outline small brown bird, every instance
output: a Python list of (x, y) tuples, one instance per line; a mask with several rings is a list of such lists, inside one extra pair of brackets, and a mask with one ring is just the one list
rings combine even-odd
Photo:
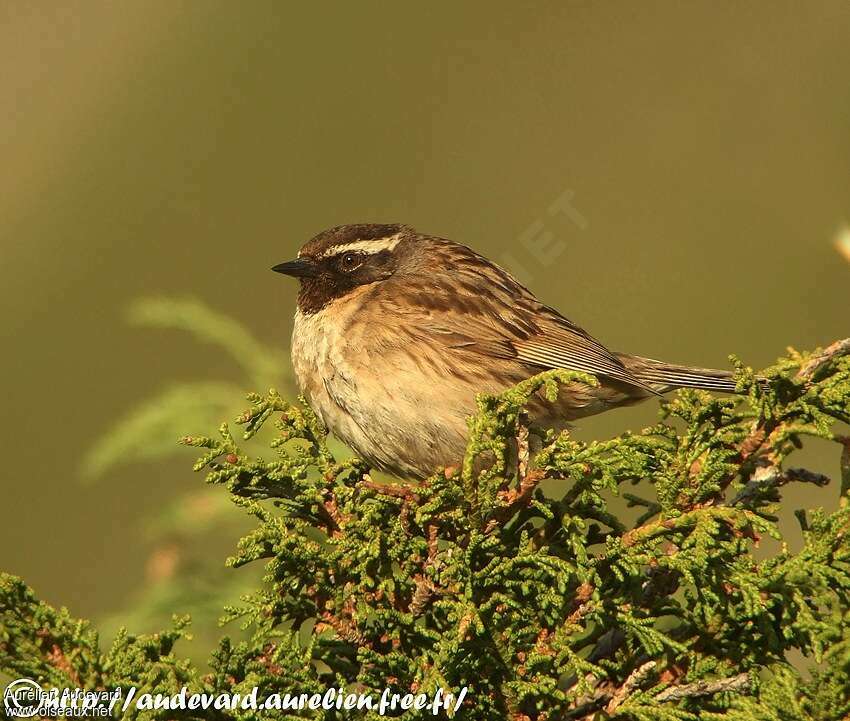
[(300, 279), (291, 351), (293, 368), (300, 389), (325, 425), (372, 466), (403, 478), (425, 479), (439, 467), (460, 463), (467, 440), (467, 417), (474, 413), (476, 392), (496, 393), (547, 369), (563, 368), (592, 373), (600, 380), (599, 388), (577, 383), (563, 386), (554, 404), (539, 396), (528, 410), (532, 420), (547, 427), (562, 427), (572, 420), (637, 402), (682, 386), (731, 392), (736, 387), (727, 371), (687, 367), (612, 351), (555, 310), (545, 305), (507, 272), (464, 245), (396, 224), (360, 224), (335, 227), (318, 234), (302, 247), (296, 260), (275, 265), (273, 270)]

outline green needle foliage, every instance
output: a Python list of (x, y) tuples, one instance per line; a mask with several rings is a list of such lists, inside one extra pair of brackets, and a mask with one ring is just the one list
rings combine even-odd
[(122, 418), (112, 420), (109, 428), (86, 453), (82, 469), (84, 476), (90, 479), (99, 478), (119, 464), (155, 460), (174, 455), (176, 448), (174, 438), (196, 423), (212, 424), (239, 407), (238, 399), (245, 389), (266, 387), (287, 381), (286, 364), (277, 352), (257, 339), (238, 321), (211, 308), (199, 300), (155, 296), (138, 298), (128, 307), (127, 320), (130, 324), (147, 328), (182, 331), (201, 343), (215, 347), (220, 354), (233, 362), (241, 377), (240, 383), (227, 379), (185, 381), (166, 387), (131, 410)]
[[(89, 482), (109, 477), (113, 491), (128, 479), (125, 467), (145, 464), (161, 475), (166, 461), (185, 452), (174, 440), (189, 429), (210, 428), (242, 408), (246, 388), (290, 387), (288, 363), (274, 346), (263, 342), (242, 323), (196, 299), (162, 296), (135, 298), (125, 313), (126, 322), (135, 327), (167, 333), (178, 333), (206, 348), (205, 358), (215, 353), (214, 368), (218, 371), (209, 378), (175, 380), (115, 418), (108, 419), (102, 434), (83, 456), (82, 478)], [(215, 622), (224, 603), (232, 601), (257, 584), (258, 573), (229, 574), (222, 566), (220, 557), (208, 551), (213, 534), (219, 538), (238, 537), (249, 527), (250, 520), (232, 512), (227, 498), (213, 487), (195, 487), (189, 494), (178, 485), (176, 496), (158, 504), (158, 511), (139, 521), (144, 527), (145, 544), (152, 546), (147, 566), (147, 581), (122, 608), (113, 609), (108, 617), (100, 620), (101, 631), (110, 638), (122, 624), (135, 628), (155, 629), (167, 623), (176, 607), (192, 614), (198, 630), (191, 657), (202, 660), (220, 637)]]
[[(215, 437), (187, 436), (182, 443), (203, 450), (194, 468), (206, 471), (208, 483), (226, 486), (234, 502), (256, 519), (256, 529), (241, 541), (230, 566), (265, 563), (264, 584), (224, 617), (240, 621), (252, 632), (247, 642), (221, 641), (206, 673), (179, 659), (173, 649), (187, 622), (156, 636), (121, 635), (106, 653), (89, 625), (39, 602), (20, 580), (5, 575), (0, 582), (0, 670), (50, 685), (101, 688), (136, 685), (141, 693), (209, 692), (322, 693), (329, 687), (403, 693), (469, 690), (456, 719), (620, 719), (636, 721), (845, 719), (850, 711), (850, 438), (838, 433), (850, 420), (850, 343), (849, 339), (810, 354), (793, 353), (758, 376), (738, 364), (739, 398), (717, 398), (700, 391), (683, 391), (664, 405), (661, 423), (637, 433), (591, 443), (529, 427), (523, 408), (534, 393), (552, 394), (564, 382), (597, 383), (593, 377), (566, 371), (548, 371), (498, 396), (480, 396), (464, 463), (415, 486), (375, 482), (362, 461), (336, 459), (326, 445), (326, 431), (308, 407), (287, 402), (274, 391), (249, 397), (251, 408), (237, 420), (245, 429), (238, 441), (226, 424)], [(799, 550), (777, 542), (775, 552), (753, 551), (763, 536), (782, 540), (776, 514), (784, 489), (791, 484), (827, 485), (830, 478), (788, 464), (808, 436), (835, 442), (841, 458), (840, 503), (833, 513), (811, 508), (797, 513), (804, 540)], [(364, 711), (130, 711), (126, 718), (174, 719), (377, 718)], [(266, 458), (250, 455), (243, 446), (268, 422), (279, 431)], [(610, 500), (619, 493), (642, 512), (635, 522), (616, 515)], [(545, 495), (540, 484), (558, 480), (564, 492)], [(423, 718), (421, 710), (396, 711), (404, 719)]]

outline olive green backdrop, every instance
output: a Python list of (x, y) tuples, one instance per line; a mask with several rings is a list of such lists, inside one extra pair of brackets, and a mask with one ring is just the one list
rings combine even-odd
[[(117, 468), (95, 484), (81, 482), (80, 460), (111, 422), (168, 382), (238, 376), (229, 358), (178, 333), (130, 328), (124, 310), (139, 295), (194, 296), (238, 319), (287, 357), (295, 284), (268, 270), (323, 227), (357, 221), (399, 221), (467, 243), (516, 271), (544, 299), (614, 348), (686, 363), (724, 366), (733, 351), (753, 365), (766, 365), (790, 344), (805, 349), (850, 334), (850, 266), (835, 249), (835, 237), (850, 214), (850, 5), (844, 0), (809, 2), (614, 2), (309, 4), (276, 2), (6, 2), (0, 4), (0, 242), (3, 389), (0, 568), (23, 575), (44, 598), (86, 616), (103, 616), (127, 605), (145, 584), (154, 547), (144, 519), (202, 481), (189, 470), (195, 455)], [(652, 403), (582, 423), (581, 434), (600, 436), (650, 423), (658, 411)], [(212, 531), (209, 553), (222, 558), (235, 534)], [(838, 459), (814, 446), (814, 467), (834, 473)], [(834, 488), (799, 500), (830, 505)]]

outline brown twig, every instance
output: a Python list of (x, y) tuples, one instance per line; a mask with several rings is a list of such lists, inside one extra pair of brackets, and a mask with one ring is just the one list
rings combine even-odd
[(512, 517), (518, 508), (528, 504), (534, 491), (545, 475), (544, 471), (533, 469), (520, 479), (519, 488), (500, 492), (500, 497), (503, 502), (493, 513), (484, 530), (485, 535), (490, 533), (503, 523)]
[(666, 702), (677, 701), (682, 699), (712, 695), (723, 692), (741, 692), (749, 686), (750, 678), (748, 673), (742, 673), (735, 676), (712, 681), (704, 680), (689, 684), (677, 686), (672, 686), (655, 695), (654, 700), (660, 702)]
[(485, 535), (491, 533), (500, 525), (512, 517), (518, 508), (528, 504), (536, 488), (546, 473), (538, 469), (529, 469), (530, 461), (529, 430), (522, 416), (517, 421), (517, 430), (515, 439), (517, 452), (517, 472), (518, 484), (517, 488), (503, 489), (498, 495), (503, 504), (496, 508), (484, 529)]
[(68, 677), (75, 686), (81, 686), (80, 678), (73, 666), (58, 644), (53, 643), (51, 650), (46, 654), (46, 659), (49, 663)]
[[(755, 421), (749, 434), (740, 445), (738, 459), (739, 465), (756, 456), (765, 448), (771, 448), (773, 435), (783, 427), (781, 423), (768, 419), (763, 421)], [(808, 384), (820, 369), (836, 358), (850, 354), (850, 337), (833, 343), (820, 352), (814, 355), (800, 367), (795, 377), (799, 380)], [(735, 474), (730, 474), (721, 483), (721, 493), (734, 480)]]
[(434, 561), (438, 550), (438, 528), (436, 524), (432, 523), (427, 523), (425, 527), (427, 537), (428, 555), (429, 561)]
[(731, 525), (738, 521), (742, 515), (748, 518), (753, 516), (752, 512), (745, 509), (741, 510), (704, 504), (695, 506), (693, 509), (678, 516), (667, 518), (659, 518), (645, 523), (626, 532), (621, 538), (622, 545), (627, 548), (651, 538), (672, 531), (681, 531), (694, 524), (704, 516), (708, 516)]
[[(772, 435), (781, 425), (769, 419), (762, 424), (761, 420), (754, 421), (750, 432), (740, 445), (736, 464), (740, 467), (750, 459), (757, 456), (765, 447), (770, 448)], [(720, 481), (717, 496), (718, 500), (722, 498), (724, 492), (737, 476), (738, 470), (728, 474)], [(769, 452), (767, 458), (768, 464), (773, 465), (772, 459)]]
[(435, 591), (433, 583), (426, 576), (417, 574), (414, 578), (415, 590), (408, 609), (411, 614), (415, 617), (420, 616), (425, 609)]
[(624, 683), (616, 690), (605, 708), (606, 713), (611, 714), (623, 703), (634, 690), (640, 686), (650, 673), (656, 666), (656, 662), (652, 661), (648, 661), (633, 670)]
[(399, 484), (381, 483), (376, 482), (368, 478), (364, 478), (358, 484), (360, 487), (368, 489), (380, 494), (418, 503), (419, 501), (419, 495), (409, 486), (404, 486)]
[(372, 648), (372, 644), (360, 630), (357, 626), (353, 616), (355, 608), (355, 603), (353, 597), (349, 597), (344, 603), (342, 609), (343, 615), (338, 616), (327, 610), (321, 613), (319, 617), (320, 621), (316, 626), (317, 631), (321, 630), (320, 626), (322, 623), (333, 629), (341, 640), (356, 646), (364, 646)]
[(578, 623), (588, 612), (594, 608), (594, 604), (589, 602), (594, 589), (592, 585), (588, 583), (584, 583), (577, 588), (574, 603), (577, 605), (574, 611), (565, 619), (564, 626), (572, 626)]
[(773, 488), (778, 488), (790, 482), (804, 482), (823, 487), (830, 483), (830, 477), (800, 468), (793, 468), (783, 471), (777, 465), (769, 464), (758, 467), (745, 487), (730, 501), (729, 505), (734, 506), (744, 501), (748, 500), (759, 492)]
[(428, 551), (428, 556), (422, 566), (422, 573), (414, 575), (415, 590), (408, 608), (409, 612), (415, 616), (421, 615), (431, 598), (440, 591), (427, 575), (429, 570), (437, 565), (438, 537), (438, 527), (432, 523), (428, 523), (425, 527)]
[[(605, 712), (610, 714), (623, 704), (646, 678), (656, 665), (654, 661), (647, 661), (632, 672), (620, 688), (598, 689), (592, 697), (585, 697), (570, 711), (566, 713), (565, 718), (589, 720), (597, 718), (598, 711), (606, 701)], [(748, 673), (742, 673), (732, 677), (712, 681), (704, 680), (689, 684), (670, 686), (654, 696), (654, 700), (661, 703), (681, 701), (686, 698), (693, 698), (712, 695), (724, 692), (742, 693), (749, 687), (750, 678)]]
[[(755, 421), (749, 434), (740, 445), (738, 459), (739, 465), (756, 456), (765, 448), (771, 448), (774, 435), (782, 429), (782, 424), (769, 419), (764, 421)], [(831, 344), (825, 349), (809, 358), (800, 368), (795, 376), (798, 380), (809, 383), (818, 371), (836, 358), (850, 354), (850, 337)], [(721, 494), (735, 478), (734, 473), (728, 475), (720, 484)], [(773, 464), (768, 452), (767, 457), (768, 464)]]
[(799, 380), (810, 381), (817, 371), (835, 358), (850, 354), (850, 338), (846, 338), (833, 343), (819, 353), (815, 354), (805, 363), (801, 367), (796, 375)]
[(341, 535), (341, 529), (344, 520), (339, 510), (335, 494), (328, 489), (325, 493), (326, 497), (320, 507), (320, 513), (330, 536), (335, 537)]
[(850, 500), (850, 436), (839, 436), (834, 439), (843, 445), (843, 449), (840, 460), (841, 480), (841, 485), (840, 502), (843, 508)]
[(269, 673), (275, 676), (279, 676), (284, 675), (284, 671), (283, 667), (275, 663), (271, 660), (276, 650), (276, 644), (270, 643), (263, 647), (262, 653), (256, 659)]
[(517, 457), (518, 477), (523, 478), (527, 477), (530, 458), (529, 431), (527, 424), (524, 421), (524, 412), (517, 421), (517, 433), (516, 437), (517, 447)]

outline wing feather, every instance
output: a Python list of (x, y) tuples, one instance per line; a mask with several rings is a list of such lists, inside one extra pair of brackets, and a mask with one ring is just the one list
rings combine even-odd
[(424, 239), (452, 270), (450, 274), (434, 273), (400, 276), (377, 286), (376, 294), (387, 307), (387, 315), (405, 315), (405, 328), (419, 328), (422, 340), (442, 347), (451, 352), (477, 355), (483, 364), (488, 359), (514, 363), (518, 379), (543, 370), (560, 368), (586, 372), (618, 380), (654, 393), (653, 389), (634, 375), (615, 354), (586, 332), (553, 309), (545, 305), (508, 273), (464, 246), (442, 239), (430, 238)]
[(516, 339), (512, 344), (520, 361), (544, 368), (565, 368), (613, 378), (647, 390), (651, 390), (646, 384), (630, 372), (616, 355), (591, 336), (550, 308), (540, 310), (541, 320), (538, 325), (538, 332), (525, 339)]

